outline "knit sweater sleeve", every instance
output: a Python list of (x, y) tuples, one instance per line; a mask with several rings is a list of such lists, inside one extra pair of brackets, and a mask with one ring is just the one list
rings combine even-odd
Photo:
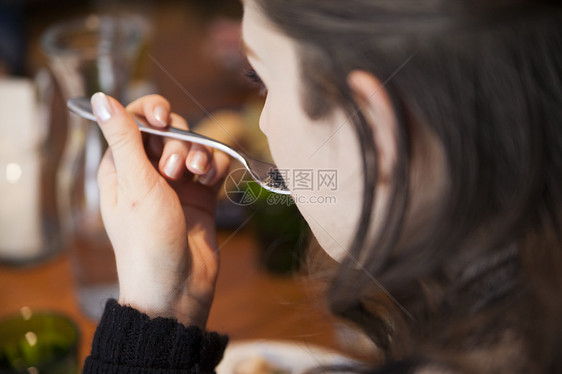
[(185, 327), (174, 319), (164, 318), (151, 319), (146, 315), (132, 308), (120, 305), (114, 300), (108, 300), (103, 315), (95, 333), (90, 356), (85, 360), (83, 374), (110, 374), (114, 373), (127, 374), (139, 373), (146, 374), (156, 374), (212, 373), (222, 358), (228, 340), (226, 336), (204, 331), (195, 326)]

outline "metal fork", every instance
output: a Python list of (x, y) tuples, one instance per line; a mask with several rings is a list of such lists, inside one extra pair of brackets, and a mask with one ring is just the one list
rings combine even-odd
[[(223, 143), (192, 131), (169, 127), (162, 129), (151, 127), (143, 117), (132, 114), (133, 119), (139, 127), (140, 131), (160, 136), (172, 138), (208, 146), (219, 150), (229, 155), (240, 162), (246, 169), (254, 180), (265, 189), (275, 193), (288, 195), (290, 192), (283, 180), (280, 172), (275, 166), (269, 163), (255, 159), (242, 152), (235, 149)], [(74, 113), (86, 119), (96, 122), (96, 118), (93, 112), (89, 98), (79, 97), (74, 97), (67, 100), (67, 107)]]

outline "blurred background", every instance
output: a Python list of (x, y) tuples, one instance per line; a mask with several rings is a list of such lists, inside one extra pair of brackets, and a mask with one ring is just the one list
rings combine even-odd
[(238, 30), (236, 26), (241, 16), (241, 6), (238, 1), (216, 0), (189, 0), (183, 1), (163, 0), (159, 1), (145, 0), (132, 1), (126, 0), (115, 1), (93, 0), (79, 2), (66, 0), (1, 0), (0, 5), (0, 39), (1, 73), (9, 75), (31, 76), (48, 64), (40, 45), (40, 36), (50, 26), (58, 22), (90, 15), (123, 15), (139, 17), (145, 20), (147, 29), (144, 39), (143, 52), (135, 63), (132, 84), (148, 84), (149, 90), (166, 93), (176, 111), (190, 119), (198, 119), (204, 116), (196, 104), (187, 98), (175, 81), (197, 93), (197, 101), (210, 111), (220, 108), (238, 108), (251, 93), (246, 82), (242, 79), (244, 62), (238, 47)]

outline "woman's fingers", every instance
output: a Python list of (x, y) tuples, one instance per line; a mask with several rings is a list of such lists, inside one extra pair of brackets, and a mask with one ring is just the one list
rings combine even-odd
[[(163, 141), (164, 145), (162, 150), (158, 167), (161, 173), (170, 180), (178, 180), (185, 174), (185, 164), (192, 145), (186, 142), (169, 138), (165, 138)], [(170, 114), (170, 126), (177, 128), (187, 130), (190, 128), (184, 118), (174, 113)]]
[[(206, 185), (214, 185), (224, 177), (228, 168), (229, 160), (227, 156), (208, 147), (167, 138), (163, 139), (151, 136), (147, 141), (147, 146), (149, 153), (156, 157), (160, 157), (158, 168), (165, 177), (171, 180), (178, 180), (183, 176), (186, 170), (199, 177), (199, 183)], [(189, 126), (183, 117), (171, 112), (169, 102), (160, 95), (150, 95), (134, 101), (127, 106), (127, 110), (146, 118), (150, 125), (157, 127), (164, 127), (169, 126), (181, 129), (188, 130)]]
[(198, 180), (202, 184), (208, 186), (213, 186), (217, 184), (223, 180), (229, 169), (230, 158), (225, 153), (218, 151), (213, 152), (213, 157), (208, 170), (205, 174), (201, 175)]
[(203, 175), (207, 173), (211, 165), (212, 158), (214, 153), (212, 148), (207, 147), (197, 144), (193, 144), (191, 148), (188, 156), (186, 160), (186, 166), (188, 170), (194, 174), (199, 175)]
[(171, 124), (170, 109), (170, 103), (166, 99), (159, 95), (148, 95), (134, 101), (127, 106), (128, 111), (145, 117), (152, 126), (163, 128)]
[(130, 179), (135, 180), (140, 173), (145, 173), (147, 169), (151, 166), (144, 149), (140, 132), (137, 126), (125, 108), (114, 99), (101, 93), (95, 93), (90, 100), (95, 114), (103, 134), (109, 145), (119, 180), (125, 182)]
[(106, 202), (113, 206), (117, 203), (117, 196), (116, 192), (118, 183), (114, 160), (110, 149), (108, 149), (102, 158), (98, 170), (97, 179), (98, 181), (100, 197), (102, 204)]
[[(167, 177), (172, 180), (178, 180), (182, 176), (186, 169), (193, 174), (202, 176), (208, 173), (215, 173), (215, 169), (211, 170), (213, 158), (214, 149), (197, 144), (189, 143), (173, 139), (164, 139), (164, 146), (159, 164), (160, 171)], [(173, 113), (170, 115), (171, 121), (171, 126), (177, 128), (185, 130), (189, 130), (189, 126), (183, 117)]]

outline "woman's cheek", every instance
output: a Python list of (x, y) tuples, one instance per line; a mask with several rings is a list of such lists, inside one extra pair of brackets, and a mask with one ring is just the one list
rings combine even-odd
[(268, 121), (269, 123), (267, 100), (266, 101), (262, 109), (259, 120), (259, 128), (263, 134), (264, 133), (268, 138), (269, 136), (268, 132), (269, 126)]
[(281, 168), (283, 165), (287, 166), (286, 161), (287, 156), (292, 151), (286, 147), (290, 144), (286, 144), (287, 136), (290, 132), (285, 125), (285, 112), (275, 107), (275, 102), (272, 97), (268, 95), (261, 114), (259, 124), (260, 130), (266, 135), (271, 154), (277, 166)]

